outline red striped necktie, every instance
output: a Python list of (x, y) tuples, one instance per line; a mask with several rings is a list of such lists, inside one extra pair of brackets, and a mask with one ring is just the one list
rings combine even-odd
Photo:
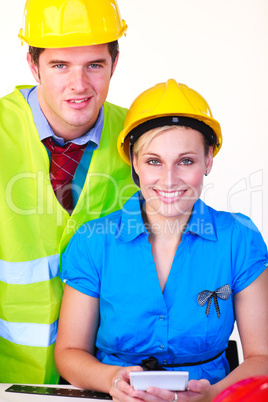
[(73, 201), (71, 185), (72, 180), (81, 158), (83, 154), (87, 144), (82, 145), (78, 145), (73, 143), (69, 143), (63, 146), (59, 146), (54, 143), (50, 136), (42, 141), (43, 143), (51, 153), (50, 170), (50, 177), (52, 186), (56, 196), (58, 200), (65, 210), (66, 209), (70, 215), (73, 209)]

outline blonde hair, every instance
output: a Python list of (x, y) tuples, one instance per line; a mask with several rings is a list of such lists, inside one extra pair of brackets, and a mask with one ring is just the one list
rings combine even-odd
[[(143, 146), (149, 144), (154, 138), (163, 133), (170, 130), (183, 129), (188, 130), (186, 129), (191, 129), (191, 127), (180, 125), (182, 126), (176, 125), (171, 125), (173, 126), (165, 125), (167, 126), (163, 126), (152, 129), (146, 132), (140, 136), (133, 146), (133, 154), (137, 157), (138, 153)], [(203, 139), (205, 156), (207, 156), (209, 152), (209, 148), (212, 147), (207, 138), (204, 134), (200, 132), (200, 135), (201, 133)]]
[(152, 129), (140, 136), (133, 146), (133, 154), (138, 155), (138, 153), (143, 146), (149, 144), (154, 138), (163, 133), (170, 130), (180, 129), (181, 128), (185, 129), (189, 129), (189, 127), (183, 126), (179, 126), (173, 125), (175, 126), (171, 126), (165, 125), (167, 126), (163, 126)]

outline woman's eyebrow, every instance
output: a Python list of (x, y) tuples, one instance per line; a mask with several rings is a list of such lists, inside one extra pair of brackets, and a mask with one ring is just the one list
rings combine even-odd
[[(194, 151), (188, 151), (186, 152), (178, 153), (178, 156), (182, 157), (184, 156), (195, 155), (198, 153)], [(142, 156), (155, 156), (160, 157), (162, 156), (156, 153), (150, 152), (146, 152), (142, 154), (144, 155)]]

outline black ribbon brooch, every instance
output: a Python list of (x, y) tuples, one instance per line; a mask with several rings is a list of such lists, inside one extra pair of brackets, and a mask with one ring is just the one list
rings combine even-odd
[(207, 303), (206, 311), (205, 312), (207, 316), (208, 317), (211, 305), (212, 299), (214, 299), (214, 303), (218, 319), (219, 317), (220, 319), (220, 311), (217, 298), (219, 297), (219, 298), (223, 300), (227, 300), (231, 294), (231, 290), (229, 285), (224, 285), (214, 291), (205, 290), (199, 293), (197, 301), (200, 306), (204, 306)]

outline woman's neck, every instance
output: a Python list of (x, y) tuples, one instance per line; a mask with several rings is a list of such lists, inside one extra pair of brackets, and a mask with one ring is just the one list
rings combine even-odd
[(174, 217), (167, 217), (156, 214), (153, 214), (145, 208), (143, 215), (144, 221), (147, 225), (149, 233), (149, 241), (151, 245), (153, 257), (162, 293), (164, 291), (177, 249), (182, 240), (182, 236), (190, 217), (192, 211), (189, 211), (185, 214)]
[(192, 209), (178, 216), (174, 217), (167, 217), (156, 214), (150, 213), (151, 212), (145, 209), (143, 216), (144, 221), (148, 224), (149, 228), (150, 238), (154, 238), (155, 240), (172, 241), (178, 241), (178, 245), (182, 239), (182, 235), (187, 225), (191, 215)]

